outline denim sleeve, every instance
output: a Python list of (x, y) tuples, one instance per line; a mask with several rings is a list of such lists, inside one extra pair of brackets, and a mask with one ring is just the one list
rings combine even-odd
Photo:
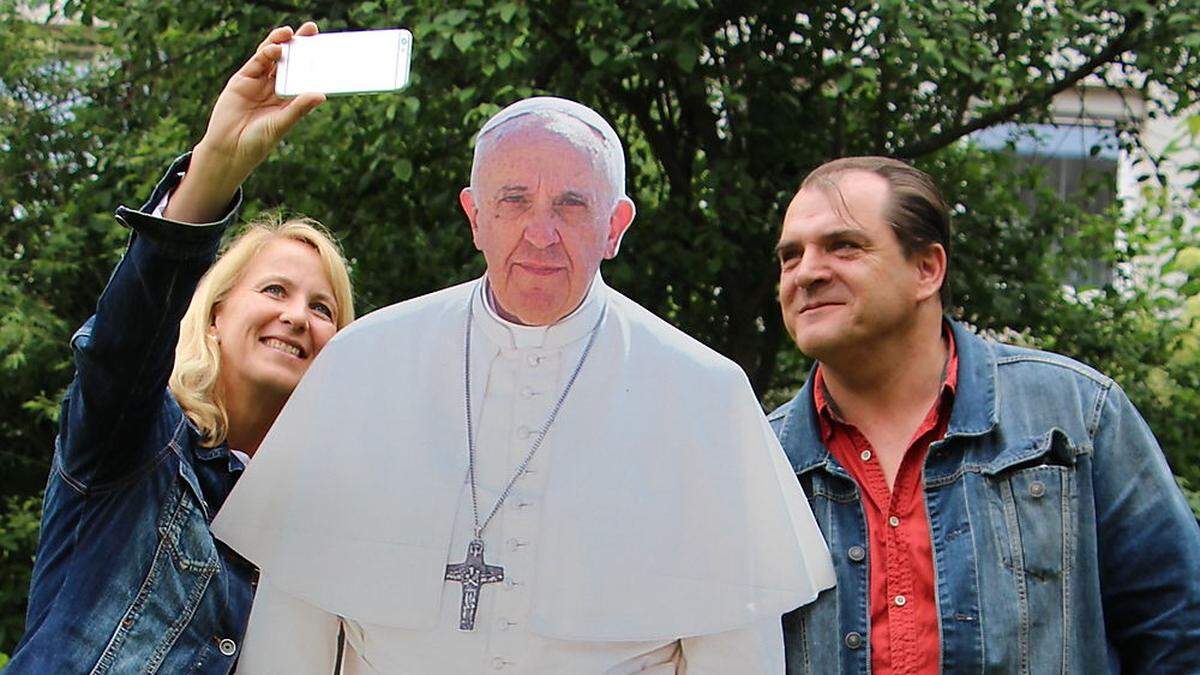
[(125, 253), (114, 270), (97, 303), (95, 314), (74, 334), (71, 342), (77, 371), (63, 402), (56, 462), (59, 472), (78, 490), (98, 490), (136, 471), (157, 455), (152, 427), (165, 402), (165, 388), (173, 364), (180, 323), (198, 281), (215, 259), (222, 233), (234, 219), (241, 200), (240, 189), (220, 221), (199, 226), (153, 217), (149, 212), (178, 182), (190, 159), (190, 154), (177, 158), (140, 211), (119, 206), (115, 217), (133, 231)]
[(1119, 658), (1122, 672), (1200, 673), (1200, 528), (1178, 488), (1155, 438), (1124, 392), (1114, 385), (1108, 392), (1099, 413), (1094, 440), (1093, 480), (1098, 523), (1097, 541), (1103, 609), (1108, 637)]

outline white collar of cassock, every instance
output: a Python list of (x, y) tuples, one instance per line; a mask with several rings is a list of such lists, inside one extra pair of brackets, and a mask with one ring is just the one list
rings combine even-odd
[(586, 337), (595, 325), (607, 301), (608, 288), (597, 272), (581, 304), (569, 314), (553, 324), (545, 326), (531, 326), (514, 323), (500, 316), (495, 306), (496, 302), (487, 275), (483, 276), (473, 297), (475, 322), (491, 341), (502, 348), (515, 349), (557, 349)]

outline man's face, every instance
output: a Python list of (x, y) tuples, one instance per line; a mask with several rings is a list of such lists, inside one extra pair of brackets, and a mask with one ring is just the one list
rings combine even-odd
[(825, 361), (854, 355), (897, 334), (915, 319), (919, 303), (937, 293), (942, 271), (930, 268), (930, 255), (937, 259), (938, 252), (905, 254), (898, 238), (884, 216), (890, 192), (886, 179), (869, 172), (853, 171), (834, 177), (846, 204), (841, 204), (836, 192), (812, 187), (800, 191), (787, 208), (777, 252), (780, 265), (779, 298), (785, 326), (800, 350), (810, 357)]
[(568, 138), (535, 123), (521, 123), (495, 140), (478, 167), (474, 189), (466, 188), (460, 195), (460, 202), (471, 223), (475, 246), (486, 258), (488, 279), (504, 317), (529, 325), (549, 325), (570, 313), (581, 303), (603, 259), (614, 257), (618, 242), (633, 218), (632, 204), (626, 199), (615, 201), (600, 158), (574, 137)]

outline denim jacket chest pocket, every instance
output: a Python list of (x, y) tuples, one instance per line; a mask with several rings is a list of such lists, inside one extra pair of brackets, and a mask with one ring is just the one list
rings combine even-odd
[(986, 479), (989, 519), (999, 558), (1010, 571), (1044, 580), (1061, 575), (1069, 569), (1077, 519), (1075, 505), (1075, 469), (1076, 447), (1063, 431), (1054, 430), (1009, 447), (984, 467), (981, 472)]
[(157, 672), (196, 612), (210, 583), (221, 568), (219, 553), (208, 528), (207, 506), (192, 467), (175, 454), (167, 461), (178, 461), (177, 471), (171, 473), (173, 480), (161, 487), (164, 493), (154, 530), (158, 543), (152, 559), (92, 673)]
[(1016, 639), (988, 641), (995, 646), (985, 659), (990, 667), (1009, 672), (1059, 672), (1072, 661), (1070, 643), (1073, 634), (1070, 590), (1078, 528), (1076, 457), (1080, 450), (1064, 431), (1053, 429), (1041, 435), (1013, 443), (980, 468), (974, 512), (987, 531), (975, 525), (976, 546), (990, 546), (994, 551), (979, 555), (980, 602), (988, 636), (1010, 635)]

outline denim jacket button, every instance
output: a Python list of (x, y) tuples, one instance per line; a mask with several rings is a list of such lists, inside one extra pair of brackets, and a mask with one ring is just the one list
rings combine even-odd
[(1033, 481), (1030, 486), (1029, 491), (1032, 497), (1036, 498), (1040, 498), (1044, 496), (1046, 492), (1046, 485), (1040, 481)]
[(235, 641), (229, 638), (224, 638), (219, 641), (218, 646), (219, 651), (226, 657), (233, 656), (237, 650), (237, 646)]
[(862, 562), (866, 556), (866, 550), (861, 546), (855, 545), (848, 548), (847, 555), (850, 560), (854, 562)]
[(859, 649), (864, 642), (863, 637), (859, 632), (851, 632), (847, 633), (844, 639), (846, 646), (851, 649)]

